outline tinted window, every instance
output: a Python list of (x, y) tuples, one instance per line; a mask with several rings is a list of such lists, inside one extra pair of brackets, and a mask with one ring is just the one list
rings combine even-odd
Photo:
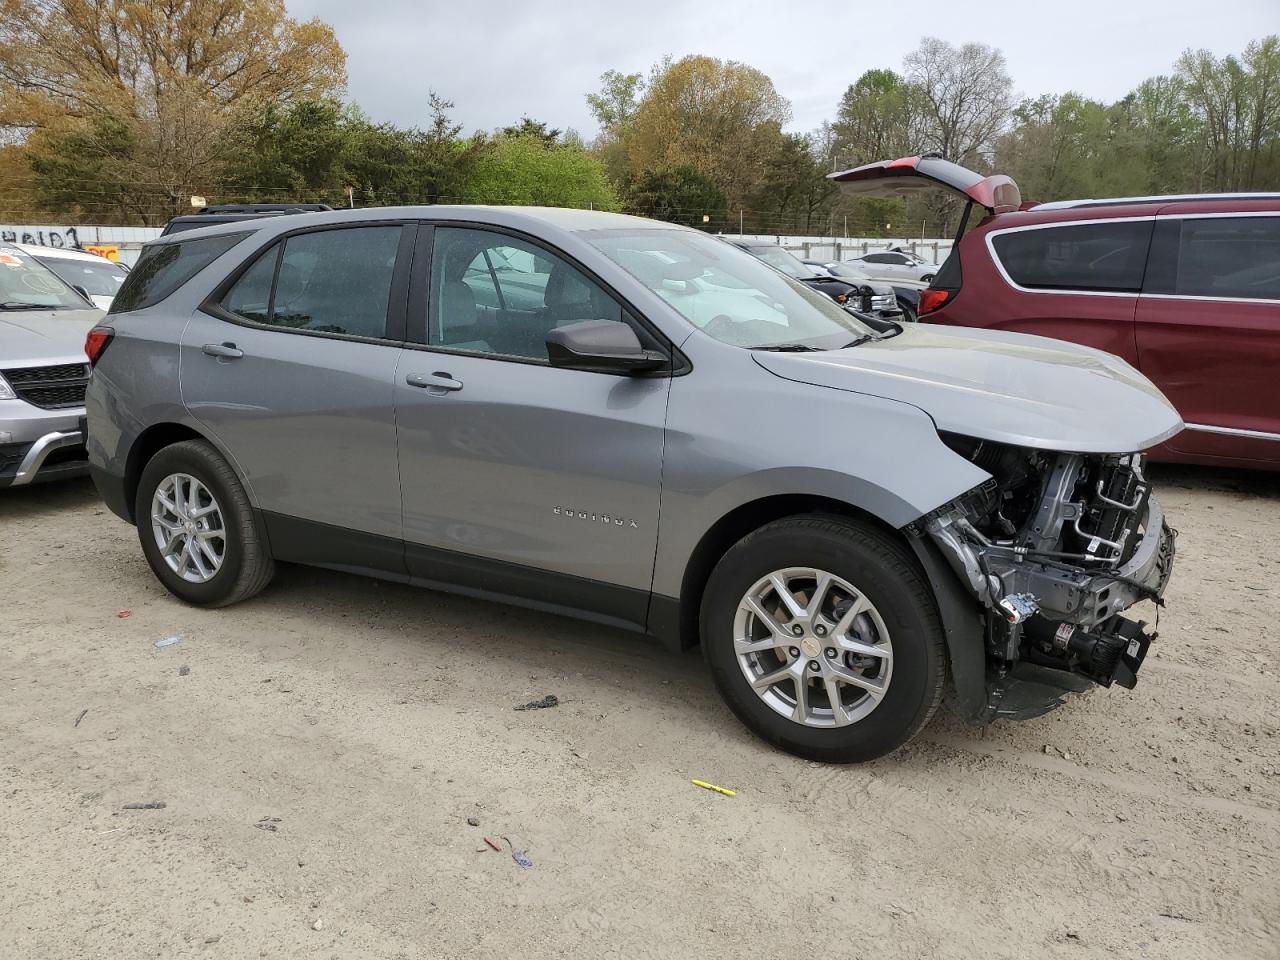
[(1005, 271), (1016, 284), (1027, 288), (1096, 291), (1137, 292), (1141, 289), (1152, 227), (1151, 221), (1119, 221), (1113, 222), (1030, 229), (994, 236), (992, 243)]
[(1172, 292), (1166, 288), (1163, 292), (1195, 296), (1263, 299), (1280, 299), (1280, 217), (1235, 217), (1231, 218), (1193, 218), (1181, 220)]
[(388, 306), (402, 228), (398, 226), (372, 226), (311, 232), (286, 238), (282, 250), (275, 246), (261, 255), (224, 296), (222, 307), (254, 322), (294, 329), (376, 338), (386, 337)]
[(222, 306), (228, 311), (255, 322), (266, 323), (270, 315), (270, 299), (280, 248), (280, 244), (275, 244), (260, 256), (248, 270), (243, 273), (222, 300)]
[(114, 314), (136, 310), (154, 305), (171, 294), (206, 266), (237, 243), (247, 235), (241, 232), (145, 247), (139, 260), (117, 292), (108, 313)]
[(863, 261), (871, 263), (890, 263), (895, 262), (891, 255), (881, 253), (877, 254), (868, 254), (861, 258)]
[(622, 320), (622, 307), (594, 282), (564, 260), (519, 239), (482, 230), (438, 227), (435, 231), (430, 298), (429, 344), (461, 350), (546, 361), (546, 335), (553, 328), (592, 319)]

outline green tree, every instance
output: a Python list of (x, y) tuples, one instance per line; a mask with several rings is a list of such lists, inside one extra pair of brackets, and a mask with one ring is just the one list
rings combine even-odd
[(634, 179), (626, 193), (626, 210), (636, 215), (693, 226), (702, 226), (702, 216), (709, 216), (713, 224), (721, 227), (728, 216), (728, 202), (723, 192), (710, 178), (688, 165), (665, 170), (647, 171)]
[(551, 145), (537, 136), (499, 137), (475, 159), (465, 191), (468, 202), (499, 204), (523, 204), (616, 210), (619, 206), (618, 199), (601, 161), (588, 151), (576, 147)]
[(755, 232), (770, 233), (813, 233), (829, 229), (828, 215), (839, 192), (838, 187), (824, 177), (827, 171), (823, 158), (816, 149), (814, 136), (792, 134), (781, 136), (773, 152), (766, 160), (759, 184), (749, 199), (749, 216)]

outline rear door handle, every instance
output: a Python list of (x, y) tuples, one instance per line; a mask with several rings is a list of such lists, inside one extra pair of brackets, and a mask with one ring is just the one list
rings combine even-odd
[(446, 392), (463, 390), (463, 383), (453, 378), (449, 373), (437, 371), (429, 375), (409, 372), (406, 376), (406, 383), (411, 386), (427, 389), (438, 396)]
[(201, 349), (204, 354), (213, 357), (229, 359), (234, 359), (243, 357), (243, 351), (237, 348), (235, 344), (230, 342), (226, 342), (219, 344), (204, 344)]

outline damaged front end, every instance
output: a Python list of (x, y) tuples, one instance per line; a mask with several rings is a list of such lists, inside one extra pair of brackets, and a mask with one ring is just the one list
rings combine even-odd
[(1155, 632), (1119, 614), (1144, 599), (1160, 604), (1173, 567), (1176, 532), (1169, 527), (1145, 477), (1142, 454), (1113, 455), (1062, 453), (1017, 447), (953, 435), (943, 435), (948, 446), (990, 474), (991, 480), (916, 521), (916, 532), (930, 538), (985, 612), (989, 717), (1024, 718), (1046, 712), (1061, 703), (1062, 692), (1095, 684), (1132, 688)]

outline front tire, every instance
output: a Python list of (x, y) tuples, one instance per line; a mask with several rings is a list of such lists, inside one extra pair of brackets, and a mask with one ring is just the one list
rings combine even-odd
[(265, 537), (242, 485), (229, 465), (208, 442), (191, 439), (161, 449), (142, 470), (135, 501), (135, 517), (142, 550), (155, 575), (172, 594), (191, 604), (209, 607), (226, 606), (251, 597), (265, 587), (275, 572)]
[(941, 702), (946, 674), (944, 639), (933, 596), (910, 554), (890, 536), (866, 522), (837, 517), (803, 516), (774, 521), (746, 536), (723, 556), (708, 579), (701, 610), (702, 646), (717, 687), (733, 712), (760, 737), (786, 751), (811, 760), (845, 763), (875, 759), (903, 745), (924, 727)]

